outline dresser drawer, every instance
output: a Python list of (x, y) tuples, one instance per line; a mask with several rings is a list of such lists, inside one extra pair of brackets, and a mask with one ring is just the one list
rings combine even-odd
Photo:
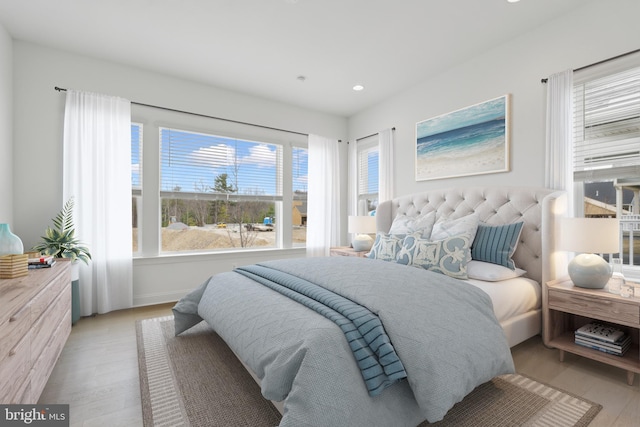
[(6, 319), (4, 323), (0, 325), (0, 343), (3, 343), (0, 347), (0, 361), (4, 359), (14, 347), (22, 338), (30, 328), (31, 324), (30, 304), (26, 304), (9, 315)]
[(40, 292), (34, 298), (31, 303), (31, 319), (34, 323), (48, 307), (55, 298), (59, 295), (61, 291), (70, 281), (68, 275), (61, 275), (50, 283)]
[(28, 332), (23, 338), (11, 348), (7, 356), (2, 361), (0, 368), (0, 402), (4, 403), (13, 399), (18, 392), (21, 385), (23, 385), (24, 380), (28, 378), (31, 365), (30, 354), (30, 333)]
[(23, 382), (20, 386), (16, 386), (16, 391), (12, 398), (11, 396), (5, 403), (10, 404), (19, 404), (23, 402), (31, 402), (31, 381), (29, 375)]
[[(42, 352), (34, 362), (31, 374), (31, 396), (36, 399), (40, 396), (48, 380), (50, 375), (71, 331), (71, 307), (65, 314), (62, 321), (58, 326), (47, 343)], [(30, 402), (35, 404), (36, 402)]]
[(50, 303), (46, 310), (33, 325), (32, 330), (31, 352), (35, 355), (40, 354), (49, 341), (54, 335), (55, 330), (61, 322), (66, 313), (71, 310), (71, 293), (70, 284), (67, 284), (67, 289), (64, 289), (62, 293), (58, 293), (54, 301)]
[(569, 293), (561, 290), (550, 288), (548, 294), (548, 304), (550, 309), (560, 310), (582, 316), (631, 326), (640, 327), (640, 307), (639, 305), (609, 298), (599, 298), (599, 296), (573, 292)]

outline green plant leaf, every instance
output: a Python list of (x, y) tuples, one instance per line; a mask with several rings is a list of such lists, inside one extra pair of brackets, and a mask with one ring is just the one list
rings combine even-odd
[(79, 259), (87, 264), (91, 257), (89, 250), (86, 246), (82, 245), (80, 241), (75, 238), (75, 232), (73, 220), (73, 212), (74, 202), (72, 197), (65, 204), (60, 212), (52, 220), (55, 228), (49, 227), (45, 230), (45, 234), (42, 238), (42, 242), (34, 246), (32, 250), (37, 251), (46, 255), (52, 255), (57, 258), (68, 258), (75, 261)]

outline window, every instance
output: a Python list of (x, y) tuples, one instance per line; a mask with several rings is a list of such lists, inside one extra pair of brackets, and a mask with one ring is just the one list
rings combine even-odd
[[(131, 112), (136, 121), (132, 128), (132, 190), (134, 205), (134, 252), (141, 256), (153, 256), (163, 253), (174, 253), (304, 247), (306, 243), (306, 222), (308, 159), (305, 136), (233, 122), (229, 122), (170, 111), (134, 107)], [(136, 122), (145, 123), (144, 155), (150, 160), (145, 163), (144, 183), (142, 179), (142, 125)]]
[[(161, 152), (161, 198), (162, 252), (171, 252), (204, 249), (259, 247), (276, 247), (275, 230), (278, 225), (274, 220), (277, 203), (282, 202), (282, 147), (278, 145), (236, 139), (175, 129), (160, 128)], [(192, 235), (185, 239), (185, 232)]]
[(621, 220), (622, 254), (625, 264), (639, 266), (640, 262), (640, 211), (639, 207), (640, 191), (640, 67), (636, 66), (622, 71), (598, 73), (590, 76), (582, 76), (577, 72), (574, 78), (574, 162), (573, 167), (577, 200), (576, 207), (578, 216), (597, 217), (617, 217)]
[(292, 240), (293, 246), (305, 246), (306, 242), (307, 212), (308, 169), (308, 149), (301, 147), (293, 147), (292, 154), (292, 182), (293, 186), (292, 209)]
[(131, 166), (132, 188), (132, 239), (133, 245), (132, 252), (136, 255), (139, 251), (140, 244), (139, 225), (140, 211), (142, 192), (142, 152), (143, 128), (141, 123), (132, 123), (131, 128)]
[(377, 135), (357, 141), (358, 195), (358, 215), (366, 215), (375, 210), (378, 204), (379, 178), (379, 157), (378, 140)]

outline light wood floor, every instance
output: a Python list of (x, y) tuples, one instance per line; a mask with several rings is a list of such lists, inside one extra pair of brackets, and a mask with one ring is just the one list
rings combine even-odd
[(138, 370), (135, 320), (170, 315), (173, 304), (155, 306), (123, 310), (102, 315), (81, 318), (75, 325), (47, 384), (39, 400), (41, 404), (53, 404), (57, 403), (70, 405), (70, 426), (142, 427), (142, 417)]
[[(86, 426), (131, 427), (142, 426), (142, 422), (135, 333), (135, 320), (170, 315), (172, 304), (132, 309), (81, 319), (76, 324), (39, 402), (43, 404), (70, 403), (71, 426)], [(619, 427), (640, 426), (640, 381), (637, 375), (633, 386), (627, 386), (625, 371), (568, 354), (563, 363), (559, 362), (557, 351), (545, 348), (538, 336), (512, 348), (517, 371), (536, 379), (602, 404), (603, 408), (590, 427), (614, 426)]]

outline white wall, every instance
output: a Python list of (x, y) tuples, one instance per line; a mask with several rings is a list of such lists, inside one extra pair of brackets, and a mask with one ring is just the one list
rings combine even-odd
[[(640, 3), (636, 0), (591, 1), (582, 8), (488, 52), (483, 52), (459, 65), (346, 120), (340, 117), (323, 114), (113, 63), (76, 55), (19, 41), (13, 42), (13, 49), (5, 31), (0, 28), (0, 86), (3, 94), (0, 100), (0, 152), (4, 154), (13, 148), (14, 209), (0, 205), (0, 221), (9, 216), (13, 230), (23, 239), (26, 248), (33, 245), (62, 205), (62, 125), (65, 96), (52, 89), (58, 86), (121, 96), (136, 101), (330, 137), (353, 140), (388, 127), (396, 126), (395, 171), (395, 194), (400, 195), (441, 187), (497, 184), (539, 186), (544, 184), (544, 134), (545, 88), (540, 79), (556, 72), (585, 65), (638, 48), (640, 28), (635, 21), (640, 14)], [(413, 171), (415, 156), (415, 126), (416, 122), (506, 94), (511, 93), (512, 107), (511, 172), (445, 180), (416, 182)], [(179, 256), (134, 260), (134, 303), (143, 304), (173, 300), (217, 272), (229, 270), (232, 266), (270, 259), (302, 255), (298, 250), (194, 256)], [(5, 92), (11, 93), (11, 70), (5, 70), (13, 54), (13, 146), (11, 142), (11, 113)], [(11, 161), (0, 157), (0, 181), (11, 180)], [(11, 200), (11, 189), (0, 187), (0, 200)], [(340, 170), (346, 174), (346, 144), (342, 144), (343, 163)], [(341, 199), (346, 203), (346, 188)]]
[(13, 134), (12, 130), (13, 124), (12, 103), (13, 95), (12, 67), (13, 59), (12, 39), (1, 24), (0, 26), (0, 223), (9, 223), (13, 230), (13, 156)]
[[(567, 15), (487, 52), (479, 52), (477, 56), (451, 69), (350, 118), (349, 123), (349, 141), (392, 126), (396, 126), (395, 172), (395, 196), (439, 188), (462, 186), (503, 185), (544, 186), (546, 86), (539, 81), (554, 73), (587, 65), (623, 53), (637, 49), (640, 38), (640, 27), (637, 22), (640, 11), (640, 0), (610, 0), (591, 2)], [(503, 95), (511, 93), (512, 130), (511, 135), (511, 172), (419, 182), (415, 179), (415, 126), (417, 122)]]
[[(16, 40), (13, 45), (14, 57), (14, 156), (15, 178), (14, 232), (22, 238), (26, 248), (30, 247), (38, 241), (44, 230), (62, 206), (62, 131), (65, 95), (54, 90), (56, 86), (120, 96), (134, 101), (306, 133), (314, 133), (339, 139), (346, 139), (347, 122), (346, 118), (311, 111), (263, 99), (232, 92), (131, 67), (77, 55)], [(140, 260), (134, 260), (134, 304), (140, 305), (174, 300), (199, 284), (210, 275), (231, 269), (234, 264), (244, 264), (269, 259), (305, 255), (303, 250), (272, 251), (249, 253), (232, 253), (223, 255), (179, 256)]]

